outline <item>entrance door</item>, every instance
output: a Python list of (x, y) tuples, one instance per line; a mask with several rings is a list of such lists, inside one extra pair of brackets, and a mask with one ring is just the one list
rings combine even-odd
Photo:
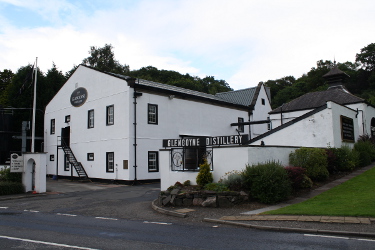
[(61, 141), (62, 145), (69, 146), (70, 146), (70, 126), (66, 127), (61, 129)]

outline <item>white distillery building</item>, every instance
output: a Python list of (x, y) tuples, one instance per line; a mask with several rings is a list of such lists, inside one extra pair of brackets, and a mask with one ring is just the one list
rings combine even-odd
[[(182, 170), (197, 170), (202, 156), (211, 159), (212, 155), (206, 148), (208, 143), (219, 142), (223, 144), (242, 143), (246, 139), (251, 139), (269, 130), (267, 123), (251, 124), (251, 121), (264, 121), (268, 119), (268, 114), (271, 110), (269, 89), (260, 84), (256, 87), (212, 95), (168, 85), (96, 70), (86, 66), (80, 65), (47, 106), (45, 112), (45, 131), (44, 150), (48, 153), (47, 166), (47, 175), (70, 176), (94, 179), (125, 181), (151, 180), (160, 179), (159, 164), (159, 151), (163, 146), (163, 139), (178, 139), (170, 142), (185, 145), (182, 155)], [(244, 122), (249, 124), (240, 125)]]

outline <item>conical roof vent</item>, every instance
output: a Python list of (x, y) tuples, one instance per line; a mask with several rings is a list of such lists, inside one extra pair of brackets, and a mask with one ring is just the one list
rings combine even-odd
[(326, 79), (326, 80), (329, 85), (328, 89), (333, 88), (340, 88), (345, 89), (344, 84), (345, 80), (350, 77), (350, 76), (345, 73), (346, 72), (341, 71), (335, 63), (333, 68), (327, 73), (322, 77)]

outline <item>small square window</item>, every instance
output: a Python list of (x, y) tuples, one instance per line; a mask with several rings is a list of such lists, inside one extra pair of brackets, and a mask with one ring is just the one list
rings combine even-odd
[(66, 115), (68, 116), (65, 116), (65, 123), (69, 123), (70, 121), (70, 115)]
[(54, 157), (55, 158), (53, 154), (51, 154), (50, 157), (50, 161), (54, 161)]
[(153, 124), (157, 125), (158, 123), (158, 106), (154, 104), (148, 104), (148, 124)]
[(87, 161), (94, 161), (94, 153), (87, 153)]

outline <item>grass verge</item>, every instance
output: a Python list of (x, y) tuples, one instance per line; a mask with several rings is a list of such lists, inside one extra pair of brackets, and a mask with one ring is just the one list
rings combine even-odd
[(292, 215), (316, 215), (339, 216), (352, 216), (375, 217), (375, 168), (372, 168), (364, 173), (333, 188), (321, 194), (306, 201), (275, 210), (262, 213), (265, 214), (271, 214), (275, 215), (277, 214)]

